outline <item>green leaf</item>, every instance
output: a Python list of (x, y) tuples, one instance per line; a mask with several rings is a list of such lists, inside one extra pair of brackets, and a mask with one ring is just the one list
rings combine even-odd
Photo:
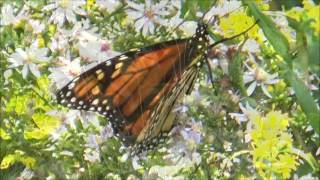
[(299, 22), (294, 19), (287, 17), (289, 24), (289, 26), (296, 30), (297, 38), (296, 43), (297, 41), (297, 47), (296, 47), (298, 55), (298, 60), (294, 62), (299, 64), (298, 65), (297, 67), (303, 71), (306, 76), (309, 67), (312, 72), (313, 72), (319, 75), (320, 75), (320, 61), (319, 63), (320, 53), (319, 51), (320, 47), (320, 41), (319, 36), (314, 35), (314, 30), (310, 27), (310, 23), (313, 22), (309, 20), (305, 22), (306, 21), (299, 21)]
[(245, 42), (245, 40), (238, 49), (237, 53), (236, 53), (231, 62), (229, 66), (228, 65), (228, 70), (230, 74), (231, 82), (237, 87), (238, 87), (243, 95), (247, 96), (247, 94), (243, 80), (243, 71), (242, 64), (243, 58), (241, 55), (241, 51), (243, 46)]
[(186, 1), (185, 1), (182, 6), (181, 11), (181, 18), (184, 18), (186, 20), (192, 20), (196, 19), (196, 14), (199, 6), (198, 5), (198, 1), (190, 0)]
[(297, 99), (298, 102), (302, 109), (305, 113), (311, 125), (317, 133), (320, 133), (320, 112), (310, 92), (301, 79), (299, 79), (293, 71), (288, 69), (284, 76), (287, 81), (289, 82), (293, 89), (296, 95)]
[(200, 0), (202, 1), (198, 1), (200, 9), (204, 12), (208, 11), (208, 9), (209, 11), (211, 7), (215, 4), (216, 4), (216, 0)]
[(316, 170), (320, 170), (320, 169), (319, 165), (317, 161), (313, 156), (311, 153), (306, 153), (303, 151), (299, 149), (293, 148), (293, 153), (297, 155), (303, 159), (307, 162), (308, 162), (308, 163), (315, 173), (316, 172), (318, 171)]
[[(267, 16), (265, 15), (259, 10), (254, 1), (250, 0), (242, 0), (244, 4), (248, 7), (251, 13), (255, 18), (257, 20), (259, 20), (258, 24), (262, 29), (266, 37), (271, 44), (278, 53), (288, 61), (292, 61), (291, 60), (289, 53), (289, 45), (288, 41), (282, 33), (276, 28), (276, 24)], [(286, 62), (289, 63), (290, 65), (290, 62)]]

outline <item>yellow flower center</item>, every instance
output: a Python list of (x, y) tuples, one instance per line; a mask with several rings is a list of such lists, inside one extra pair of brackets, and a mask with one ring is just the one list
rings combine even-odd
[(60, 0), (59, 2), (59, 6), (63, 8), (67, 8), (69, 5), (70, 1), (68, 0)]
[(32, 53), (28, 53), (26, 60), (25, 58), (25, 63), (30, 64), (36, 59), (36, 56)]
[(155, 13), (151, 10), (147, 10), (145, 13), (145, 16), (149, 18), (150, 19), (152, 19), (154, 17)]
[(255, 79), (259, 82), (263, 82), (267, 80), (267, 75), (268, 75), (263, 69), (259, 68), (258, 67), (255, 71)]

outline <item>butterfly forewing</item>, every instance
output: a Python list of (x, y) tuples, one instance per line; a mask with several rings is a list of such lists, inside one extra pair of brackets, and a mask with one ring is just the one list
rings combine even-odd
[(57, 97), (58, 102), (71, 108), (83, 110), (95, 111), (109, 118), (114, 130), (122, 139), (126, 144), (135, 145), (134, 151), (137, 152), (147, 149), (154, 145), (155, 138), (162, 135), (170, 130), (174, 123), (174, 116), (170, 116), (171, 110), (179, 96), (183, 94), (192, 87), (193, 82), (197, 75), (197, 71), (196, 62), (203, 57), (207, 39), (204, 27), (199, 27), (194, 38), (170, 41), (128, 52), (99, 64), (91, 69), (83, 73), (72, 81), (58, 92)]

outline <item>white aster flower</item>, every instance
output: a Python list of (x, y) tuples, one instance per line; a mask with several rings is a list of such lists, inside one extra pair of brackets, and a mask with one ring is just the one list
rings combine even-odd
[(193, 120), (187, 124), (183, 125), (179, 125), (174, 128), (171, 132), (173, 135), (169, 142), (172, 146), (168, 148), (168, 154), (163, 158), (170, 162), (176, 165), (181, 158), (193, 164), (198, 164), (202, 160), (198, 158), (196, 150), (197, 145), (201, 143), (202, 137), (202, 132), (201, 134), (202, 126), (201, 122), (197, 122)]
[(229, 1), (220, 1), (220, 2), (218, 6), (213, 6), (205, 16), (204, 19), (206, 20), (210, 20), (212, 16), (217, 16), (221, 17), (236, 10), (241, 7), (241, 2), (236, 0), (233, 0)]
[(116, 52), (111, 50), (111, 46), (109, 42), (106, 40), (101, 39), (94, 34), (84, 31), (83, 31), (79, 33), (78, 42), (76, 45), (79, 51), (80, 56), (85, 60), (89, 62), (93, 62), (95, 61), (100, 62), (111, 58), (119, 54), (119, 53)]
[(7, 25), (13, 24), (14, 25), (18, 24), (20, 21), (28, 18), (27, 10), (27, 6), (24, 6), (22, 10), (16, 15), (15, 15), (16, 13), (14, 9), (10, 4), (7, 4), (3, 6), (1, 10), (0, 23), (0, 25), (6, 26)]
[(248, 121), (248, 116), (249, 116), (251, 112), (255, 112), (257, 110), (253, 109), (247, 102), (245, 106), (241, 103), (239, 103), (239, 106), (242, 113), (229, 113), (230, 117), (236, 120), (238, 124), (240, 124), (244, 122)]
[(12, 73), (12, 69), (7, 69), (6, 71), (5, 69), (3, 76), (5, 80), (4, 85), (7, 85), (9, 82), (9, 78), (11, 77)]
[(8, 67), (16, 67), (23, 66), (22, 71), (22, 75), (24, 79), (27, 77), (29, 71), (37, 77), (41, 76), (40, 75), (38, 64), (47, 62), (50, 59), (47, 57), (48, 49), (46, 48), (39, 48), (35, 46), (35, 43), (29, 47), (24, 50), (20, 48), (16, 49), (16, 52), (11, 55), (8, 60), (13, 64)]
[(61, 54), (65, 54), (67, 50), (68, 48), (69, 50), (69, 37), (68, 37), (64, 34), (58, 31), (52, 38), (51, 36), (51, 43), (49, 45), (50, 50), (53, 52), (59, 52)]
[(86, 148), (84, 151), (83, 157), (84, 155), (84, 160), (88, 161), (92, 163), (96, 162), (100, 162), (100, 154), (98, 150), (89, 148)]
[(171, 28), (171, 29), (174, 33), (176, 28), (177, 28), (183, 31), (187, 37), (193, 36), (195, 32), (197, 27), (197, 22), (193, 21), (184, 21), (181, 17), (180, 19), (181, 13), (181, 1), (172, 1), (169, 7), (167, 8), (173, 9), (170, 11), (175, 11), (175, 15), (167, 20), (167, 27)]
[(255, 40), (251, 39), (248, 39), (243, 46), (242, 51), (248, 52), (251, 53), (260, 53), (260, 47), (259, 43)]
[(103, 127), (101, 131), (100, 132), (101, 141), (103, 142), (106, 141), (106, 140), (114, 135), (113, 132), (113, 128), (112, 130), (111, 124), (106, 125), (108, 126)]
[(51, 73), (49, 76), (49, 77), (56, 85), (58, 89), (62, 88), (64, 86), (70, 81), (80, 74), (81, 72), (80, 58), (77, 58), (73, 60), (71, 60), (70, 53), (65, 53), (68, 55), (65, 57), (58, 57), (58, 62), (59, 67), (52, 68), (48, 68)]
[(86, 143), (85, 146), (91, 148), (95, 149), (99, 149), (98, 137), (97, 136), (93, 134), (89, 134), (87, 137)]
[(45, 30), (45, 25), (38, 20), (36, 20), (30, 19), (28, 22), (32, 28), (32, 32), (35, 34), (39, 34), (39, 33), (43, 32), (44, 28)]
[(59, 24), (57, 25), (61, 26), (67, 21), (70, 23), (74, 24), (76, 21), (76, 14), (84, 15), (87, 13), (80, 7), (83, 5), (85, 5), (85, 1), (81, 0), (58, 0), (44, 7), (44, 10), (47, 11), (53, 11), (51, 16), (49, 20), (49, 22), (53, 22), (55, 24)]
[(80, 119), (81, 122), (84, 128), (86, 128), (90, 125), (92, 125), (96, 127), (99, 127), (100, 126), (99, 121), (95, 113), (93, 112), (79, 111), (81, 112)]
[(250, 83), (249, 87), (247, 88), (247, 92), (248, 96), (252, 95), (256, 87), (260, 86), (263, 92), (267, 97), (272, 98), (271, 94), (268, 92), (267, 87), (269, 85), (278, 83), (280, 80), (277, 73), (271, 74), (267, 73), (265, 70), (260, 67), (251, 68), (250, 66), (246, 65), (249, 71), (245, 72), (244, 75), (244, 82), (245, 84)]
[(127, 3), (130, 8), (127, 12), (129, 18), (135, 20), (135, 26), (136, 30), (140, 31), (140, 29), (145, 36), (149, 33), (153, 33), (155, 28), (155, 25), (163, 25), (166, 23), (165, 22), (161, 17), (169, 14), (165, 9), (168, 2), (167, 0), (160, 1), (159, 3), (155, 4), (150, 0), (145, 0), (145, 4), (137, 4), (133, 2), (129, 1)]
[(20, 176), (15, 179), (18, 179), (29, 180), (33, 178), (35, 175), (35, 174), (31, 169), (27, 168), (25, 168), (20, 174)]
[(176, 162), (172, 164), (164, 166), (162, 166), (156, 165), (151, 167), (148, 173), (144, 175), (144, 179), (183, 179), (183, 177), (179, 176), (177, 176), (180, 171), (184, 169), (189, 169), (195, 166), (196, 165), (200, 164), (201, 160), (201, 156), (199, 153), (195, 152), (194, 151), (191, 155), (191, 158), (180, 156), (178, 158)]
[(120, 1), (116, 0), (96, 0), (96, 5), (98, 5), (98, 6), (101, 10), (105, 10), (105, 9), (110, 13), (111, 13), (117, 9), (121, 4)]

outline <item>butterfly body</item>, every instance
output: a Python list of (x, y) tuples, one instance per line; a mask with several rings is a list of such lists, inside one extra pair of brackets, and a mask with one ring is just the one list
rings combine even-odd
[(144, 150), (150, 149), (156, 145), (159, 137), (163, 137), (171, 130), (176, 118), (172, 115), (171, 110), (179, 97), (183, 95), (192, 88), (200, 67), (205, 57), (208, 45), (207, 26), (203, 24), (199, 24), (194, 36), (190, 38), (159, 43), (145, 48), (130, 51), (103, 62), (88, 70), (77, 77), (60, 90), (57, 94), (57, 102), (70, 108), (97, 112), (109, 119), (116, 134), (128, 145), (133, 145), (134, 153), (139, 153)]

